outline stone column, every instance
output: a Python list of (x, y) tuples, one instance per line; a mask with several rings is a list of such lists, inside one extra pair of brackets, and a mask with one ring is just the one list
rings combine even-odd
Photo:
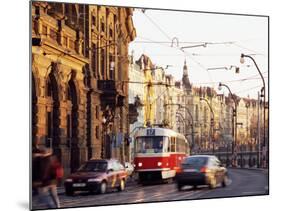
[(77, 91), (78, 101), (78, 110), (77, 119), (78, 123), (77, 136), (77, 153), (79, 154), (77, 164), (81, 165), (82, 163), (86, 161), (88, 156), (87, 157), (86, 134), (86, 91), (83, 82), (83, 80), (79, 80), (77, 84), (79, 85), (76, 87)]

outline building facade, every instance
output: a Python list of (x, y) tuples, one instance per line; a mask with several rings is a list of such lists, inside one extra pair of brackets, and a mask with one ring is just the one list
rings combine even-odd
[[(121, 159), (126, 159), (125, 138), (129, 131), (128, 116), (128, 86), (124, 81), (128, 80), (128, 44), (135, 38), (136, 34), (132, 21), (132, 9), (77, 4), (32, 2), (32, 70), (31, 74), (32, 84), (32, 144), (37, 138), (40, 145), (44, 145), (52, 148), (64, 167), (66, 174), (76, 170), (84, 161), (93, 157), (98, 158), (117, 157)], [(117, 133), (119, 143), (114, 152), (112, 145), (116, 144)]]

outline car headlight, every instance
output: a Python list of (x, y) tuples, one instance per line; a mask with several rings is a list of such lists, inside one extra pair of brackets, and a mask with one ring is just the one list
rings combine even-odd
[(72, 181), (74, 180), (69, 178), (64, 181), (66, 182), (74, 182)]
[(141, 167), (142, 165), (141, 161), (139, 164), (138, 162), (138, 167)]
[(161, 166), (162, 164), (162, 162), (158, 162), (157, 165), (157, 166)]
[(102, 180), (98, 178), (91, 178), (87, 180), (89, 181), (87, 182), (100, 182)]

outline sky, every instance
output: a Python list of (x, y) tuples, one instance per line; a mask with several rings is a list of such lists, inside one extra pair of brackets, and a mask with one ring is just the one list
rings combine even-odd
[[(219, 91), (218, 88), (219, 81), (228, 85), (232, 92), (242, 97), (257, 98), (258, 93), (263, 85), (261, 77), (257, 69), (251, 60), (246, 58), (244, 64), (240, 64), (240, 57), (241, 53), (250, 54), (255, 60), (265, 79), (267, 90), (268, 66), (268, 21), (266, 17), (202, 13), (189, 12), (185, 11), (177, 11), (146, 9), (144, 12), (140, 9), (134, 9), (133, 20), (137, 35), (136, 39), (129, 44), (129, 53), (134, 55), (134, 59), (138, 59), (143, 54), (149, 56), (155, 65), (164, 67), (171, 65), (166, 71), (167, 74), (172, 74), (176, 80), (181, 80), (184, 62), (186, 58), (188, 69), (189, 78), (194, 87), (209, 86), (215, 88), (219, 94), (228, 94), (228, 90), (224, 88)], [(171, 46), (174, 36), (179, 40), (179, 47), (175, 40), (172, 48)], [(235, 68), (230, 66), (236, 66), (240, 68), (240, 72), (235, 74)], [(200, 44), (208, 42), (205, 47)], [(179, 49), (185, 47), (184, 52)], [(208, 68), (220, 68), (211, 70)]]

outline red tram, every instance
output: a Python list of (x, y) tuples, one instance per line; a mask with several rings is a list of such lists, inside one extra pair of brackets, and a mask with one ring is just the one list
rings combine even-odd
[(183, 135), (176, 132), (172, 130), (164, 128), (145, 128), (138, 131), (135, 136), (135, 159), (134, 157), (135, 170), (138, 174), (139, 182), (142, 183), (149, 181), (162, 180), (166, 180), (175, 177), (176, 173), (180, 168), (180, 164), (184, 157), (189, 156), (190, 152), (189, 144), (187, 140)]

